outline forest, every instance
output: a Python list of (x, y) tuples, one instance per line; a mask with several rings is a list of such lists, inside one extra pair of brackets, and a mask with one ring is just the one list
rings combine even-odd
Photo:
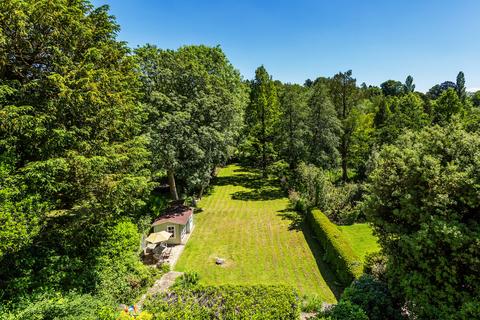
[[(151, 268), (140, 262), (139, 243), (169, 200), (201, 199), (208, 193), (220, 167), (235, 163), (259, 172), (259, 179), (273, 179), (280, 184), (293, 209), (312, 229), (319, 209), (334, 225), (370, 224), (382, 250), (367, 257), (363, 273), (346, 287), (337, 305), (317, 315), (318, 319), (477, 319), (480, 311), (480, 92), (466, 92), (464, 72), (459, 71), (456, 79), (441, 79), (426, 94), (415, 90), (415, 79), (386, 80), (379, 86), (357, 83), (352, 69), (307, 80), (302, 84), (283, 83), (274, 79), (263, 65), (256, 69), (254, 79), (244, 79), (219, 46), (186, 45), (173, 51), (148, 44), (132, 49), (117, 38), (120, 27), (106, 6), (95, 7), (87, 0), (5, 0), (0, 2), (0, 319), (119, 319), (118, 304), (135, 302), (165, 270)], [(296, 296), (287, 288), (255, 288), (255, 294), (266, 295), (271, 290), (274, 303), (286, 305)], [(136, 319), (174, 319), (166, 304), (146, 311)], [(234, 295), (235, 287), (218, 289), (221, 294)], [(193, 289), (184, 302), (183, 310), (198, 292)], [(238, 297), (249, 297), (241, 288)], [(273, 318), (296, 319), (278, 314)], [(168, 184), (168, 193), (160, 191)], [(222, 319), (235, 319), (228, 314)]]

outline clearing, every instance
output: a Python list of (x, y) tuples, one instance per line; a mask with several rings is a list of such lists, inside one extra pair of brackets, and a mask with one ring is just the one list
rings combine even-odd
[[(195, 216), (195, 228), (174, 270), (179, 271), (197, 271), (201, 278), (201, 284), (285, 284), (297, 288), (301, 294), (316, 295), (324, 301), (331, 303), (335, 302), (340, 290), (335, 284), (333, 275), (321, 258), (321, 250), (308, 228), (300, 223), (297, 214), (288, 211), (288, 200), (275, 181), (260, 179), (258, 172), (234, 164), (220, 170), (210, 194), (204, 197), (199, 204), (199, 209)], [(224, 265), (215, 265), (216, 257), (227, 259)]]
[(337, 226), (349, 242), (353, 250), (361, 260), (363, 262), (366, 255), (370, 253), (379, 251), (380, 249), (377, 239), (372, 232), (372, 228), (366, 223), (360, 223), (351, 225), (343, 226)]

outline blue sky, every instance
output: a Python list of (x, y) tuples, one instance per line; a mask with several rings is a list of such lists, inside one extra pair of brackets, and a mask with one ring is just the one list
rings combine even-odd
[(413, 75), (418, 91), (426, 91), (435, 84), (448, 80), (454, 81), (459, 70), (465, 71), (467, 88), (480, 88), (480, 0), (445, 1), (441, 0), (382, 0), (361, 1), (347, 0), (313, 1), (294, 0), (260, 1), (240, 0), (206, 1), (184, 0), (93, 0), (94, 5), (108, 4), (121, 27), (119, 39), (127, 41), (132, 48), (149, 42), (163, 48), (175, 49), (183, 45), (193, 44), (220, 45), (234, 66), (239, 69), (245, 78), (252, 78), (256, 67), (263, 64), (274, 78), (284, 82), (303, 83), (305, 79), (320, 76), (330, 76), (337, 72), (351, 69), (358, 82), (377, 85), (388, 79), (404, 81), (408, 74)]

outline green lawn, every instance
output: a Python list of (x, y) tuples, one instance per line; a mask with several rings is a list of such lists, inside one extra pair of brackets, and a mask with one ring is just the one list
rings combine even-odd
[[(297, 288), (301, 294), (317, 295), (326, 302), (335, 302), (338, 289), (334, 284), (334, 278), (328, 268), (321, 260), (321, 255), (318, 245), (309, 232), (298, 220), (295, 215), (287, 210), (288, 199), (272, 181), (265, 182), (259, 178), (258, 174), (235, 165), (231, 165), (221, 170), (211, 193), (199, 202), (200, 212), (195, 215), (195, 228), (189, 241), (175, 268), (179, 271), (195, 271), (199, 273), (203, 284), (286, 284)], [(219, 267), (215, 264), (215, 257), (226, 258), (226, 264)]]
[(351, 246), (354, 251), (363, 261), (366, 255), (372, 252), (379, 251), (380, 247), (377, 241), (377, 239), (372, 233), (372, 229), (368, 224), (364, 223), (355, 224), (346, 226), (337, 226), (342, 232), (347, 240), (349, 241)]

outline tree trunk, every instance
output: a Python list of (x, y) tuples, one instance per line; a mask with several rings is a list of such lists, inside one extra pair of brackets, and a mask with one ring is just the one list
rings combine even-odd
[(174, 174), (173, 170), (168, 170), (167, 173), (168, 177), (168, 181), (170, 188), (170, 192), (173, 200), (177, 200), (179, 199), (176, 186)]

